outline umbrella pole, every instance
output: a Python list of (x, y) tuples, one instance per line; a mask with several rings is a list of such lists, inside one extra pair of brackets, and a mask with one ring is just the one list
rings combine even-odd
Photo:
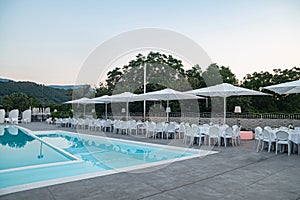
[(85, 111), (86, 109), (86, 104), (84, 104), (84, 119), (86, 119)]
[(224, 97), (224, 110), (223, 123), (226, 124), (226, 97)]
[[(169, 122), (169, 112), (167, 112), (167, 122)], [(169, 100), (167, 100), (167, 105), (166, 112), (169, 106)]]
[(146, 100), (144, 100), (144, 112), (143, 115), (144, 113), (143, 119), (144, 117), (144, 121), (146, 121)]
[(107, 120), (107, 103), (105, 103), (105, 114)]
[(126, 118), (128, 122), (128, 112), (129, 114), (128, 110), (129, 106), (127, 105), (130, 103), (126, 102)]

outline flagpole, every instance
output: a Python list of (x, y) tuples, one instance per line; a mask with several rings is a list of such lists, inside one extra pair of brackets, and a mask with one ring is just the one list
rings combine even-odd
[[(147, 82), (146, 75), (146, 63), (144, 63), (144, 95), (146, 92), (146, 86)], [(146, 100), (144, 100), (144, 121), (146, 121)]]

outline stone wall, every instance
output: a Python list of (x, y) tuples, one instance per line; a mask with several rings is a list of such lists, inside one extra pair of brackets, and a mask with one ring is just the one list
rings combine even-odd
[[(252, 130), (256, 127), (259, 126), (263, 127), (266, 126), (277, 127), (282, 126), (286, 126), (286, 127), (291, 123), (296, 127), (300, 127), (300, 120), (292, 119), (266, 119), (262, 118), (256, 119), (236, 118), (227, 118), (225, 123), (231, 126), (236, 124), (240, 124), (244, 129), (248, 130)], [(170, 117), (169, 120), (172, 121), (179, 122), (177, 123), (183, 122), (187, 122), (197, 124), (203, 124), (207, 123), (207, 124), (211, 123), (218, 124), (223, 124), (223, 118), (208, 118), (188, 117)], [(166, 121), (166, 117), (152, 117), (148, 119), (148, 120), (156, 122)], [(141, 120), (142, 120), (142, 117), (132, 117), (132, 119)]]

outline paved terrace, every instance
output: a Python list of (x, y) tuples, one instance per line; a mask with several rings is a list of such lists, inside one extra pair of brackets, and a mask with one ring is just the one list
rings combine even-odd
[[(293, 154), (289, 156), (285, 153), (276, 156), (274, 152), (268, 153), (265, 151), (257, 153), (253, 147), (253, 141), (242, 141), (241, 145), (237, 147), (221, 147), (212, 149), (219, 151), (219, 153), (201, 158), (198, 158), (175, 162), (161, 168), (156, 169), (126, 172), (56, 185), (31, 190), (0, 196), (0, 200), (13, 199), (41, 199), (45, 200), (86, 199), (197, 199), (263, 199), (300, 199), (300, 156)], [(32, 123), (20, 125), (33, 130), (54, 130), (58, 129), (72, 131), (77, 131), (69, 128), (59, 128), (54, 125), (48, 125), (44, 123)], [(168, 144), (168, 140), (139, 138), (126, 135), (119, 135), (108, 133), (108, 137), (127, 139), (164, 144)], [(82, 132), (100, 135), (100, 132), (79, 131)], [(178, 145), (183, 142), (175, 141)], [(195, 144), (193, 148), (199, 148)]]

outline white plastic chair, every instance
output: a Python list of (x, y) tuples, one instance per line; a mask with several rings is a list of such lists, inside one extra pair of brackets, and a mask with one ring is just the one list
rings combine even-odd
[(89, 120), (88, 126), (88, 130), (93, 131), (97, 130), (96, 129), (96, 122), (95, 121), (97, 120), (93, 119), (90, 119), (92, 120)]
[(253, 134), (255, 134), (254, 138), (255, 136), (254, 141), (254, 146), (256, 146), (256, 150), (257, 152), (259, 151), (259, 147), (263, 139), (263, 130), (262, 128), (258, 126), (259, 127), (257, 127), (254, 129), (255, 133)]
[(51, 115), (50, 107), (46, 107), (48, 108), (45, 108), (44, 113), (47, 117)]
[(129, 123), (129, 133), (132, 135), (133, 130), (137, 136), (138, 132), (137, 127), (137, 122), (134, 120), (132, 121), (127, 122)]
[(0, 109), (0, 123), (4, 123), (5, 119), (5, 110), (4, 109)]
[(145, 134), (146, 135), (147, 128), (148, 124), (148, 121), (142, 122), (140, 119), (137, 123), (137, 133), (141, 133), (143, 136)]
[(77, 124), (77, 128), (81, 128), (84, 129), (84, 120), (81, 118), (79, 118)]
[(11, 110), (9, 113), (9, 119), (11, 124), (18, 124), (18, 122), (19, 110), (17, 109), (13, 109), (15, 110)]
[(29, 110), (25, 110), (22, 114), (22, 122), (25, 123), (30, 123), (31, 121), (31, 109), (27, 109)]
[(204, 142), (205, 138), (205, 135), (201, 133), (198, 125), (194, 124), (192, 124), (192, 133), (193, 141), (196, 137), (198, 141), (198, 144), (199, 146), (202, 145), (202, 138)]
[(106, 120), (102, 119), (98, 121), (100, 122), (99, 123), (101, 127), (101, 131), (105, 131), (104, 128), (105, 130), (105, 126)]
[(34, 115), (34, 116), (39, 114), (39, 108), (32, 108), (32, 115)]
[(52, 124), (52, 118), (47, 118), (46, 120), (47, 124)]
[(221, 132), (224, 133), (219, 136), (224, 139), (224, 144), (226, 148), (227, 146), (227, 140), (230, 141), (231, 139), (232, 146), (235, 146), (236, 144), (236, 136), (234, 136), (233, 132), (233, 128), (228, 126), (224, 131)]
[(104, 127), (104, 128), (105, 133), (108, 129), (109, 132), (112, 132), (112, 121), (109, 119), (108, 118), (105, 122)]
[[(114, 125), (114, 133), (118, 134), (120, 130), (121, 126), (121, 121), (119, 120), (115, 120)], [(100, 123), (101, 125), (101, 122)]]
[(192, 131), (192, 127), (191, 129), (190, 125), (186, 125), (185, 128), (185, 130), (183, 142), (186, 143), (189, 141), (189, 142), (191, 145), (194, 140), (194, 136)]
[(67, 127), (69, 122), (68, 118), (63, 118), (61, 121), (61, 126), (63, 127)]
[(120, 133), (123, 134), (125, 130), (125, 132), (126, 136), (128, 133), (129, 125), (127, 121), (121, 121), (120, 124)]
[(4, 130), (5, 132), (4, 126), (0, 126), (0, 136), (3, 136), (4, 134)]
[(84, 119), (84, 129), (88, 129), (89, 127), (90, 121), (92, 120), (88, 119)]
[(272, 134), (272, 130), (271, 130), (267, 127), (266, 126), (263, 130), (263, 142), (261, 150), (263, 150), (264, 147), (267, 142), (268, 146), (268, 152), (270, 152), (272, 144), (273, 143), (277, 142), (276, 141)]
[(167, 125), (165, 133), (166, 133), (166, 137), (168, 140), (170, 134), (172, 136), (173, 133), (175, 139), (176, 130), (174, 129), (176, 129), (175, 124), (171, 123)]
[(160, 122), (161, 123), (157, 123), (156, 126), (155, 133), (156, 131), (156, 136), (157, 138), (157, 134), (161, 133), (159, 134), (161, 134), (161, 139), (163, 139), (164, 125), (164, 123)]
[(149, 122), (147, 127), (146, 136), (146, 137), (150, 137), (151, 135), (151, 137), (156, 139), (156, 124), (153, 122)]
[(78, 120), (74, 118), (73, 118), (70, 120), (71, 128), (75, 128), (73, 129), (77, 128), (78, 122)]
[(216, 140), (217, 140), (218, 145), (220, 148), (220, 132), (218, 127), (216, 126), (211, 126), (208, 131), (208, 135), (209, 145), (210, 148), (211, 144), (211, 139)]
[(99, 119), (95, 119), (94, 122), (94, 130), (97, 131), (97, 130), (100, 131), (101, 129), (101, 125)]
[(239, 144), (240, 146), (240, 131), (241, 127), (237, 125), (234, 125), (232, 126), (233, 130), (233, 136), (236, 138), (234, 138), (236, 142), (236, 144)]
[(178, 132), (178, 138), (181, 139), (182, 137), (183, 134), (184, 136), (185, 128), (184, 122), (181, 122), (178, 129), (177, 134)]
[(288, 156), (290, 156), (291, 150), (291, 143), (288, 138), (289, 136), (289, 135), (286, 131), (280, 130), (276, 132), (276, 154), (277, 156), (278, 147), (279, 143), (282, 147), (282, 145), (287, 145), (288, 147)]
[(224, 133), (227, 127), (228, 129), (229, 125), (225, 124), (224, 124), (220, 126), (219, 127), (220, 130), (222, 134), (222, 131)]

